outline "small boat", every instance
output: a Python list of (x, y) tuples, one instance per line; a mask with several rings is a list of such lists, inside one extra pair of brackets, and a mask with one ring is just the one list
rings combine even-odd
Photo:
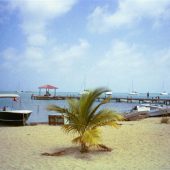
[(162, 95), (168, 95), (168, 94), (165, 89), (166, 89), (165, 86), (164, 82), (163, 81), (162, 89), (163, 89), (161, 93), (159, 94)]
[(166, 115), (170, 115), (170, 107), (158, 105), (148, 104), (140, 104), (142, 105), (138, 105), (132, 108), (129, 113), (125, 114), (124, 116), (126, 120), (135, 120), (148, 117), (157, 117)]
[(108, 96), (111, 96), (112, 95), (112, 91), (109, 91), (105, 93), (107, 97)]
[(133, 91), (128, 94), (130, 95), (138, 95), (138, 92), (134, 91)]
[(164, 91), (165, 92), (161, 92), (160, 95), (168, 95), (168, 93)]
[(138, 92), (134, 90), (133, 85), (133, 80), (132, 83), (132, 91), (128, 94), (131, 95), (138, 95)]
[[(15, 110), (11, 109), (8, 107), (4, 106), (1, 110), (0, 108), (0, 122), (1, 124), (16, 125), (24, 125), (22, 126), (26, 125), (26, 123), (28, 119), (32, 112), (31, 110)], [(20, 96), (16, 94), (0, 94), (0, 98), (5, 99), (5, 98), (9, 98), (13, 99), (14, 102), (15, 100), (15, 103), (18, 99), (19, 101)]]

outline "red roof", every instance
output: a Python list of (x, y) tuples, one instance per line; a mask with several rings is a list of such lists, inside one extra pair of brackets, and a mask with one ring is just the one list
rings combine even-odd
[(57, 89), (59, 88), (51, 85), (42, 85), (44, 86), (40, 86), (39, 89)]

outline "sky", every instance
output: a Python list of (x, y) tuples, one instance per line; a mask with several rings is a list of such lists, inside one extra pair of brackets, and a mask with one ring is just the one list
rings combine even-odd
[(0, 91), (17, 90), (38, 90), (38, 87), (45, 84), (50, 84), (59, 87), (58, 91), (63, 92), (79, 92), (85, 88), (90, 89), (103, 86), (108, 87), (114, 92), (130, 92), (132, 89), (132, 81), (134, 90), (141, 92), (161, 92), (164, 90), (170, 92), (170, 0), (0, 0)]

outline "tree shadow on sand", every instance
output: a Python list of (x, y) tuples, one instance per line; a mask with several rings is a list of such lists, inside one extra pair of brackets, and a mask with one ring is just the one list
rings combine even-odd
[(106, 145), (101, 145), (99, 148), (91, 150), (90, 151), (86, 153), (82, 153), (79, 151), (79, 147), (71, 147), (61, 148), (59, 151), (58, 149), (54, 152), (51, 153), (47, 152), (41, 153), (41, 155), (46, 156), (70, 156), (75, 157), (81, 159), (89, 159), (89, 156), (94, 155), (105, 152), (111, 152), (112, 150), (112, 149), (105, 146)]

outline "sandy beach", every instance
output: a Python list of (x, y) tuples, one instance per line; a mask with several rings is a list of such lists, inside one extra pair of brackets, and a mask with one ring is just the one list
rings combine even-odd
[[(149, 118), (138, 121), (121, 122), (122, 126), (118, 129), (108, 127), (102, 128), (103, 139), (103, 143), (113, 149), (112, 152), (106, 152), (95, 150), (85, 154), (81, 154), (79, 151), (79, 147), (72, 144), (71, 140), (73, 136), (64, 133), (59, 126), (40, 125), (20, 127), (0, 127), (0, 169), (5, 170), (77, 170), (81, 169), (106, 170), (138, 170), (166, 170), (170, 169), (170, 124), (160, 124), (160, 118)], [(62, 150), (66, 151), (65, 155), (59, 156), (44, 156), (40, 154), (46, 152), (51, 153)]]

